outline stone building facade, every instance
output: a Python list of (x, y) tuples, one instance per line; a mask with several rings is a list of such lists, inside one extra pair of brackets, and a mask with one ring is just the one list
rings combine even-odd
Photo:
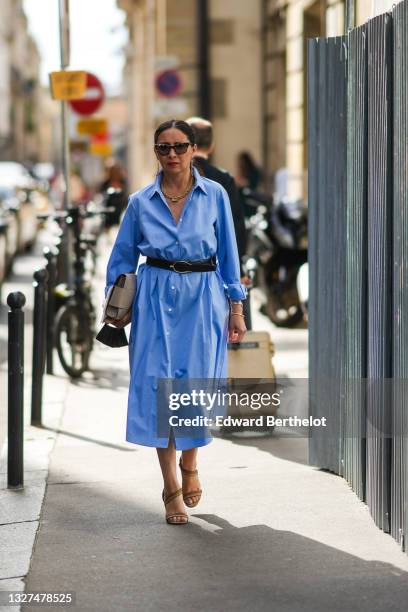
[[(264, 170), (264, 189), (273, 190), (276, 171), (283, 168), (287, 170), (286, 192), (291, 195), (305, 198), (307, 193), (307, 76), (307, 38), (318, 36), (336, 36), (344, 33), (344, 2), (340, 0), (117, 0), (120, 7), (126, 11), (129, 31), (129, 43), (125, 76), (128, 93), (130, 124), (128, 144), (128, 163), (133, 186), (137, 187), (151, 180), (155, 170), (155, 162), (152, 150), (152, 133), (159, 122), (170, 117), (183, 118), (200, 112), (200, 58), (199, 50), (200, 32), (207, 31), (208, 85), (210, 93), (210, 118), (214, 123), (216, 139), (215, 162), (235, 174), (237, 152), (248, 150)], [(157, 78), (161, 71), (175, 68), (183, 84), (179, 95), (172, 99), (160, 97), (157, 90)], [(356, 25), (389, 8), (393, 0), (355, 0)], [(207, 23), (203, 24), (201, 10), (204, 3), (207, 14)]]
[(23, 10), (23, 0), (2, 0), (2, 10), (0, 24), (0, 160), (31, 161), (46, 159), (49, 154), (49, 135), (44, 126), (44, 119), (48, 116), (47, 105), (44, 101), (44, 93), (41, 87), (39, 78), (40, 58), (36, 45), (28, 30), (28, 22)]

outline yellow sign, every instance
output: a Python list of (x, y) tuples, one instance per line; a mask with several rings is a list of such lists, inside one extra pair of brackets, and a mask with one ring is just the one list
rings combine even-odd
[(59, 100), (67, 100), (82, 99), (85, 94), (87, 86), (87, 76), (85, 71), (63, 71), (50, 72), (50, 83), (52, 95), (53, 98)]
[(92, 119), (85, 119), (78, 121), (77, 126), (77, 130), (78, 134), (98, 135), (106, 133), (108, 128), (107, 121), (104, 119), (90, 118)]
[(98, 155), (102, 156), (107, 157), (112, 155), (112, 145), (108, 142), (91, 142), (90, 145), (90, 153), (94, 155)]

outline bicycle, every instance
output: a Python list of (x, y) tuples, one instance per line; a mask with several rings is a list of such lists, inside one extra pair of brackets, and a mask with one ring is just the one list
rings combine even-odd
[(72, 231), (74, 256), (73, 265), (73, 289), (61, 284), (55, 288), (58, 307), (56, 314), (54, 330), (54, 343), (62, 366), (65, 372), (73, 378), (79, 378), (89, 367), (89, 359), (93, 348), (96, 317), (91, 295), (91, 282), (85, 278), (85, 262), (88, 251), (90, 251), (94, 259), (97, 237), (88, 237), (81, 235), (81, 228), (84, 219), (98, 215), (105, 215), (112, 212), (111, 207), (101, 209), (97, 211), (84, 211), (79, 207), (70, 207), (67, 211), (46, 215), (41, 215), (41, 218), (50, 217), (60, 224), (65, 221), (68, 231)]

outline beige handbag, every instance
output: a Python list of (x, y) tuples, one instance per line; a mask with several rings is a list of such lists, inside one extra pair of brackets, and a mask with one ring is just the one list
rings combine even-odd
[(120, 275), (109, 289), (104, 302), (101, 323), (105, 323), (98, 333), (96, 339), (107, 346), (114, 347), (122, 347), (129, 344), (123, 327), (117, 328), (106, 323), (107, 318), (116, 321), (121, 320), (131, 308), (136, 292), (136, 274), (132, 273), (126, 273)]
[(133, 301), (136, 289), (136, 274), (132, 273), (127, 273), (120, 275), (109, 289), (104, 303), (101, 321), (101, 323), (105, 322), (106, 318), (112, 319), (117, 321), (122, 319), (132, 306)]

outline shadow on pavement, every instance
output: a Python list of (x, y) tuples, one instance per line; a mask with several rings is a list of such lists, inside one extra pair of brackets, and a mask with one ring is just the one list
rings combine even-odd
[[(255, 524), (237, 528), (219, 515), (193, 513), (187, 526), (170, 526), (165, 524), (161, 504), (159, 513), (149, 503), (148, 495), (154, 495), (150, 486), (144, 498), (140, 491), (144, 477), (133, 479), (104, 482), (105, 494), (101, 490), (101, 483), (57, 484), (48, 487), (35, 549), (26, 583), (26, 591), (69, 591), (77, 593), (74, 609), (106, 611), (117, 610), (217, 611), (318, 612), (355, 610), (361, 612), (405, 611), (408, 594), (407, 573), (393, 565), (377, 561), (368, 561), (293, 532), (276, 530), (264, 524)], [(29, 606), (23, 605), (22, 610), (30, 610)]]
[(111, 390), (118, 390), (128, 389), (129, 383), (129, 372), (124, 370), (107, 371), (106, 369), (97, 368), (93, 368), (86, 373), (86, 377), (79, 379), (71, 379), (71, 384), (89, 389), (92, 388), (105, 388)]
[[(103, 368), (92, 368), (84, 373), (81, 378), (70, 378), (67, 373), (57, 372), (53, 374), (54, 379), (69, 380), (71, 385), (88, 389), (96, 388), (101, 389), (118, 390), (128, 389), (129, 383), (129, 374), (128, 370), (122, 370), (118, 369), (114, 371)], [(58, 363), (58, 357), (54, 356), (57, 363)], [(98, 356), (98, 360), (100, 363), (100, 359)]]
[(306, 465), (309, 465), (308, 460), (308, 438), (294, 435), (280, 436), (273, 433), (271, 435), (247, 438), (231, 435), (225, 436), (216, 431), (212, 431), (213, 438), (220, 438), (237, 445), (256, 448), (262, 452), (266, 452), (281, 459)]
[(87, 442), (101, 446), (121, 451), (130, 452), (137, 452), (137, 449), (111, 443), (75, 433), (62, 429), (58, 428), (54, 428), (43, 425), (39, 428), (46, 430), (55, 432), (71, 438)]

